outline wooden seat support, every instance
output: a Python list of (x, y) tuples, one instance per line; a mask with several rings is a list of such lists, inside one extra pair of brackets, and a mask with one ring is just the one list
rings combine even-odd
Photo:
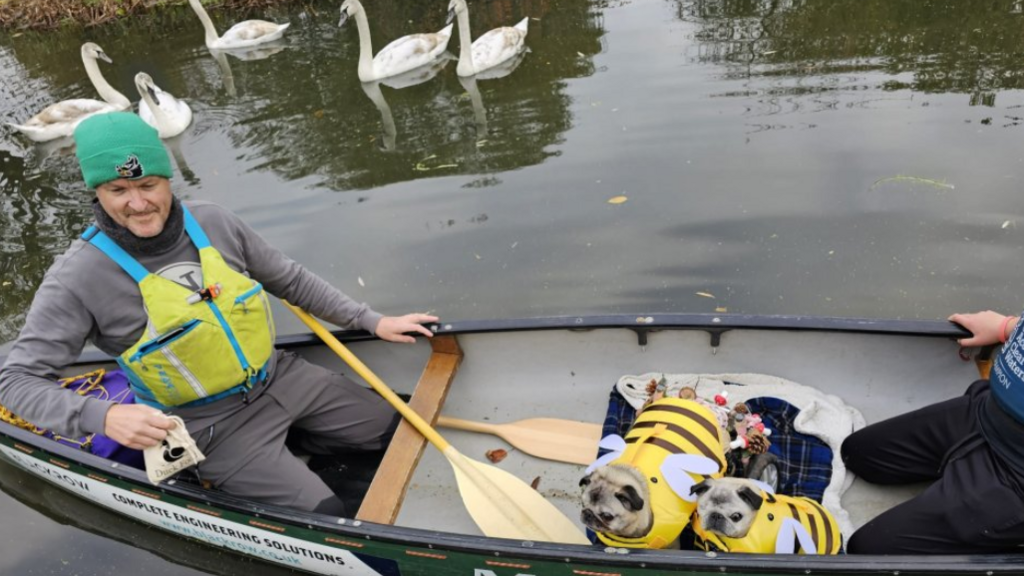
[[(428, 442), (409, 422), (403, 421), (398, 427), (356, 516), (357, 519), (392, 525), (396, 520), (414, 472)], [(455, 336), (435, 336), (431, 339), (432, 353), (412, 395), (409, 406), (431, 425), (435, 424), (463, 355)]]

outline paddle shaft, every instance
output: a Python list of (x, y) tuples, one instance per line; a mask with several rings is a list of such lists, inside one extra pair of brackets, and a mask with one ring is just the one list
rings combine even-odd
[(502, 430), (498, 425), (466, 420), (445, 416), (439, 416), (437, 423), (438, 426), (466, 431), (484, 433), (495, 435), (502, 436)]
[(303, 321), (324, 343), (347, 363), (401, 414), (405, 420), (415, 427), (417, 431), (443, 453), (451, 445), (400, 398), (357, 357), (340, 342), (323, 326), (302, 309), (283, 301), (285, 305)]
[(536, 491), (520, 479), (506, 472), (466, 458), (445, 440), (366, 366), (315, 319), (304, 311), (285, 301), (285, 305), (294, 313), (326, 344), (358, 373), (415, 428), (442, 453), (453, 467), (462, 497), (472, 518), (487, 536), (525, 540), (537, 540), (588, 545), (589, 541), (569, 519)]

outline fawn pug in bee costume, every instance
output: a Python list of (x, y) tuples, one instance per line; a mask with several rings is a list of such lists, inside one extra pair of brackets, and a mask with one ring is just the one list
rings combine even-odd
[(580, 483), (582, 504), (581, 520), (604, 543), (611, 546), (639, 548), (664, 548), (677, 546), (679, 536), (689, 523), (697, 505), (692, 487), (710, 478), (720, 478), (726, 470), (725, 454), (728, 438), (711, 411), (697, 402), (679, 398), (663, 398), (648, 405), (640, 414), (625, 438), (615, 435), (604, 438), (600, 446), (611, 451), (589, 467)]

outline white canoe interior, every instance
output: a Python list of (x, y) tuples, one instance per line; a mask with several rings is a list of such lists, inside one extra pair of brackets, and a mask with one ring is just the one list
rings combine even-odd
[[(681, 373), (761, 373), (780, 377), (836, 395), (862, 412), (868, 424), (961, 394), (978, 375), (973, 363), (959, 360), (956, 342), (943, 338), (855, 333), (766, 330), (733, 330), (722, 334), (720, 347), (713, 353), (708, 333), (697, 330), (669, 330), (649, 333), (647, 346), (639, 346), (636, 332), (626, 329), (591, 329), (478, 333), (457, 336), (463, 356), (439, 413), (462, 419), (502, 423), (537, 417), (553, 417), (600, 423), (604, 420), (611, 388), (622, 375), (652, 372)], [(423, 529), (470, 534), (479, 533), (461, 501), (449, 463), (429, 444), (417, 464), (406, 455), (402, 465), (416, 468), (408, 483), (382, 488), (376, 484), (396, 481), (378, 476), (359, 514), (367, 519)], [(579, 522), (578, 485), (584, 467), (535, 458), (516, 450), (494, 435), (440, 429), (441, 434), (467, 457), (485, 462), (488, 449), (504, 448), (509, 456), (497, 465), (528, 483), (539, 477), (539, 490), (571, 519)], [(350, 345), (351, 350), (397, 392), (412, 393), (432, 354), (430, 345), (423, 340), (412, 346), (367, 342)], [(924, 486), (876, 487), (857, 479), (842, 499), (855, 527), (919, 492)], [(324, 347), (312, 347), (301, 352), (313, 360), (351, 375), (352, 371)], [(374, 507), (392, 508), (392, 518), (365, 516)]]

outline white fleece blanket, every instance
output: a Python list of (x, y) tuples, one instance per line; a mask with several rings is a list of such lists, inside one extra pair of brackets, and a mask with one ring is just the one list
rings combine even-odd
[(628, 375), (619, 379), (616, 387), (620, 394), (638, 411), (648, 399), (647, 384), (652, 380), (666, 379), (666, 396), (677, 397), (679, 390), (685, 387), (693, 387), (699, 397), (710, 399), (716, 394), (727, 392), (728, 405), (760, 397), (779, 398), (801, 410), (793, 424), (797, 431), (818, 437), (829, 445), (833, 452), (831, 480), (824, 493), (822, 504), (833, 514), (846, 542), (855, 530), (848, 514), (841, 504), (841, 497), (853, 482), (853, 474), (847, 472), (840, 453), (841, 444), (847, 436), (866, 425), (865, 419), (858, 410), (848, 405), (839, 397), (822, 393), (816, 389), (780, 378), (761, 374), (677, 374), (648, 373), (636, 376)]

